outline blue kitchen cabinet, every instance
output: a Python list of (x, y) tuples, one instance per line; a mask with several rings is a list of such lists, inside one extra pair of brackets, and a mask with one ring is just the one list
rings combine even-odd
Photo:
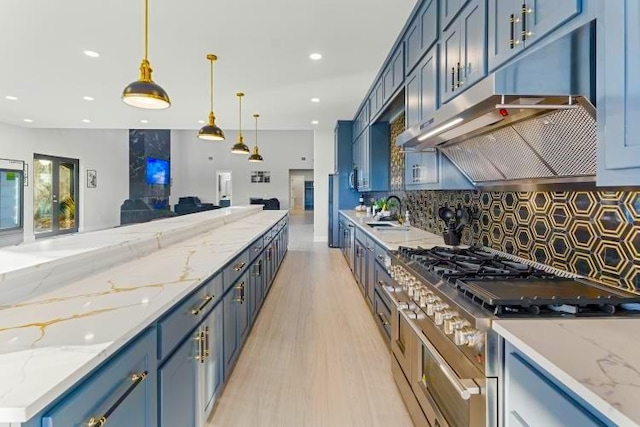
[(442, 103), (447, 102), (487, 75), (486, 61), (486, 0), (473, 0), (466, 6), (458, 17), (442, 35), (441, 42), (441, 49), (442, 55), (440, 73), (440, 95)]
[(219, 304), (209, 314), (205, 319), (201, 327), (204, 339), (203, 345), (204, 353), (204, 363), (201, 363), (198, 377), (200, 384), (199, 388), (201, 397), (199, 401), (200, 419), (199, 425), (204, 425), (212, 411), (223, 383), (223, 360), (224, 356), (223, 349), (223, 304)]
[(407, 152), (405, 155), (405, 190), (455, 190), (474, 189), (473, 185), (445, 155), (435, 149), (430, 149), (425, 151), (415, 152)]
[(250, 269), (249, 276), (250, 274), (249, 283), (249, 289), (250, 297), (248, 301), (249, 309), (249, 320), (251, 324), (255, 319), (263, 299), (263, 260), (261, 254), (254, 262)]
[(160, 427), (196, 427), (197, 375), (197, 364), (201, 363), (200, 359), (202, 356), (201, 352), (202, 348), (201, 342), (203, 338), (199, 329), (191, 334), (186, 341), (181, 344), (177, 350), (159, 370), (159, 383)]
[(407, 128), (415, 126), (429, 119), (433, 113), (437, 110), (438, 104), (438, 79), (437, 56), (438, 49), (434, 47), (423, 59), (407, 79), (405, 92), (406, 100), (405, 115)]
[(438, 30), (438, 0), (426, 0), (421, 6), (407, 30), (405, 34), (405, 70), (407, 74), (411, 72), (415, 66), (426, 52), (437, 42), (439, 33)]
[(620, 0), (613, 2), (601, 2), (597, 30), (598, 67), (597, 71), (598, 117), (597, 129), (598, 133), (598, 185), (609, 186), (640, 186), (640, 119), (640, 86), (635, 81), (640, 65), (640, 2), (633, 0)]
[(489, 71), (494, 70), (571, 19), (582, 12), (582, 0), (531, 0), (527, 1), (519, 0), (489, 0), (488, 15), (489, 32), (488, 37), (488, 55)]
[(239, 351), (238, 317), (239, 299), (239, 294), (236, 288), (232, 287), (225, 295), (223, 299), (223, 338), (224, 360), (224, 375), (225, 381), (227, 381), (237, 358)]
[(240, 336), (239, 339), (240, 343), (242, 344), (246, 338), (250, 329), (250, 325), (249, 321), (250, 317), (249, 308), (249, 301), (252, 297), (249, 291), (249, 282), (250, 276), (248, 270), (238, 281), (235, 288), (239, 294), (238, 317), (238, 332)]
[(368, 98), (364, 103), (362, 107), (357, 114), (353, 124), (353, 135), (352, 140), (355, 141), (360, 134), (366, 129), (369, 123), (370, 116), (369, 111), (369, 102)]
[(557, 385), (549, 375), (510, 344), (506, 342), (505, 347), (505, 423), (506, 427), (564, 427), (569, 426), (592, 427), (604, 427), (613, 425), (599, 413), (579, 400)]
[[(156, 331), (152, 330), (138, 338), (105, 364), (51, 408), (45, 411), (42, 421), (42, 427), (86, 427), (92, 418), (96, 421), (105, 416), (109, 425), (125, 427), (157, 427), (157, 386)], [(180, 427), (190, 426), (181, 422)]]
[(458, 14), (468, 1), (469, 0), (441, 0), (440, 11), (440, 20), (443, 30), (449, 27), (452, 23)]
[(354, 145), (354, 155), (358, 160), (357, 164), (359, 180), (358, 192), (381, 191), (387, 191), (389, 187), (389, 163), (390, 159), (389, 130), (389, 122), (380, 122), (372, 125), (361, 135)]
[(382, 77), (383, 87), (383, 101), (385, 104), (392, 99), (393, 95), (397, 92), (404, 82), (404, 43), (400, 43), (387, 65)]

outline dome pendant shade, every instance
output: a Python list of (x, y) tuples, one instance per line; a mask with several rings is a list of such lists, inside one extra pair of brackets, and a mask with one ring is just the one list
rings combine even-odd
[(199, 130), (198, 134), (198, 138), (207, 140), (218, 141), (225, 140), (225, 136), (223, 130), (215, 124), (215, 117), (212, 111), (209, 115), (209, 119), (208, 124), (204, 126)]
[(241, 135), (238, 140), (238, 142), (236, 142), (232, 148), (231, 152), (235, 154), (249, 154), (250, 150), (248, 146), (244, 143), (244, 139)]
[(260, 155), (259, 150), (257, 146), (254, 146), (253, 152), (249, 158), (249, 162), (263, 162), (264, 160), (262, 156)]
[(213, 111), (214, 97), (214, 62), (218, 59), (216, 55), (212, 54), (208, 54), (206, 58), (210, 63), (210, 112), (208, 118), (208, 123), (200, 129), (197, 136), (201, 139), (213, 141), (220, 141), (225, 140), (224, 132), (215, 123), (215, 116)]
[(152, 69), (148, 60), (148, 0), (145, 0), (145, 24), (144, 47), (144, 57), (141, 62), (139, 79), (126, 86), (122, 94), (122, 100), (127, 104), (134, 107), (146, 109), (165, 109), (171, 107), (171, 102), (166, 91), (152, 80)]

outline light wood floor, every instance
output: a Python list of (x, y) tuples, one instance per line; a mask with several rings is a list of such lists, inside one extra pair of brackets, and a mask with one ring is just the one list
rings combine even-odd
[(390, 356), (371, 314), (339, 250), (328, 248), (326, 243), (312, 243), (312, 213), (292, 215), (289, 251), (238, 361), (237, 365), (208, 426), (225, 427), (261, 426), (276, 427), (338, 427), (363, 426), (400, 427), (413, 425), (393, 380), (390, 369)]

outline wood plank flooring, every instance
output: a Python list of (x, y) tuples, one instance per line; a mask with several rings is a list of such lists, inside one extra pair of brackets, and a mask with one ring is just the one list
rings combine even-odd
[(413, 425), (391, 375), (389, 352), (353, 277), (339, 250), (328, 248), (326, 243), (313, 243), (312, 217), (306, 213), (291, 215), (289, 250), (231, 377), (207, 427), (242, 427), (246, 426), (285, 427), (317, 426), (346, 427), (401, 427)]

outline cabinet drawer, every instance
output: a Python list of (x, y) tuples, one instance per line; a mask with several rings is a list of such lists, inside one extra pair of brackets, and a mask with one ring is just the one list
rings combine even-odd
[(249, 265), (249, 251), (247, 250), (240, 255), (229, 264), (224, 270), (224, 287), (225, 293), (227, 289), (233, 286), (237, 279), (248, 269)]
[(359, 240), (362, 245), (365, 246), (366, 243), (368, 238), (367, 234), (362, 230), (360, 228), (356, 228), (355, 232), (355, 236), (356, 240)]
[(42, 427), (87, 427), (91, 418), (98, 419), (107, 415), (107, 425), (130, 427), (146, 427), (157, 426), (156, 349), (155, 331), (150, 331), (128, 346), (76, 388), (58, 404), (46, 412), (42, 419)]
[(265, 238), (261, 237), (258, 239), (250, 246), (249, 251), (249, 256), (250, 262), (254, 262), (252, 261), (261, 253), (264, 248), (264, 239)]
[(375, 257), (377, 262), (378, 262), (383, 266), (384, 266), (385, 260), (388, 255), (386, 249), (385, 249), (381, 246), (379, 244), (375, 244)]
[(190, 331), (194, 329), (197, 325), (216, 304), (221, 299), (223, 291), (223, 276), (219, 274), (207, 282), (191, 295), (167, 316), (158, 323), (159, 349), (158, 358), (163, 361), (170, 353), (183, 339)]
[(374, 297), (373, 306), (374, 314), (376, 318), (376, 322), (381, 329), (387, 338), (386, 342), (388, 346), (391, 338), (391, 327), (390, 323), (391, 319), (391, 312), (390, 307), (385, 300), (380, 294), (377, 288), (374, 292)]

